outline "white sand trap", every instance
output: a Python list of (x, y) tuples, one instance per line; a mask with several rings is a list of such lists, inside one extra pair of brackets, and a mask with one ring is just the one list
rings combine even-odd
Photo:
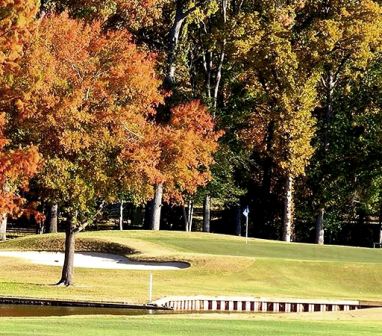
[[(142, 262), (132, 261), (125, 257), (113, 254), (90, 252), (82, 252), (80, 253), (75, 253), (74, 262), (74, 267), (85, 268), (116, 269), (131, 270), (175, 270), (187, 268), (191, 265), (187, 263), (181, 262)], [(0, 251), (0, 257), (14, 257), (23, 259), (35, 264), (54, 266), (63, 266), (64, 258), (64, 253), (56, 252), (49, 252), (11, 251)]]

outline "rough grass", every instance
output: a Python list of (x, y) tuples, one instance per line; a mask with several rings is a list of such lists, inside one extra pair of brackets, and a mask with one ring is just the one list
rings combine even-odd
[[(54, 335), (78, 335), (85, 336), (110, 335), (133, 335), (199, 336), (225, 335), (234, 336), (248, 335), (271, 336), (277, 335), (290, 336), (312, 335), (321, 336), (379, 336), (382, 326), (382, 313), (373, 311), (369, 320), (367, 314), (361, 317), (334, 313), (330, 319), (322, 315), (312, 314), (305, 314), (307, 319), (296, 314), (272, 315), (240, 315), (234, 314), (195, 316), (180, 316), (122, 317), (112, 317), (104, 316), (45, 318), (43, 323), (38, 318), (0, 318), (0, 335), (37, 335), (41, 336)], [(332, 320), (335, 314), (336, 320)], [(317, 319), (312, 319), (313, 315)]]
[[(176, 271), (154, 271), (154, 298), (175, 295), (237, 295), (283, 297), (382, 300), (382, 250), (331, 246), (318, 246), (306, 244), (288, 244), (280, 242), (252, 239), (247, 246), (243, 238), (221, 235), (179, 232), (111, 231), (81, 233), (78, 238), (78, 249), (118, 253), (137, 259), (189, 261), (192, 268)], [(143, 271), (75, 269), (75, 286), (68, 288), (57, 288), (53, 285), (59, 278), (61, 268), (29, 264), (19, 259), (11, 258), (0, 258), (0, 295), (28, 296), (56, 298), (106, 300), (133, 302), (147, 302), (148, 280), (149, 272)], [(63, 235), (47, 235), (22, 238), (0, 244), (0, 249), (19, 250), (61, 250), (63, 246)]]
[[(59, 235), (43, 235), (22, 237), (17, 239), (10, 240), (0, 245), (0, 250), (35, 251), (43, 251), (64, 252), (65, 240), (63, 233)], [(110, 241), (103, 241), (99, 239), (78, 237), (76, 240), (76, 252), (105, 252), (123, 255), (128, 255), (136, 252), (128, 247), (128, 246)]]

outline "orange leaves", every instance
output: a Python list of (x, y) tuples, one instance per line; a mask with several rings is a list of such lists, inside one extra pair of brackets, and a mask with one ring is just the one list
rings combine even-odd
[(22, 64), (23, 76), (19, 77), (18, 88), (20, 96), (17, 106), (19, 111), (20, 121), (28, 140), (38, 143), (44, 160), (44, 169), (38, 178), (42, 188), (52, 197), (71, 204), (79, 209), (86, 209), (88, 202), (93, 202), (96, 197), (108, 198), (121, 191), (119, 188), (147, 190), (148, 178), (139, 178), (139, 174), (143, 169), (148, 176), (153, 175), (143, 165), (146, 149), (142, 145), (141, 138), (150, 133), (151, 126), (146, 118), (155, 113), (155, 107), (164, 100), (158, 89), (161, 83), (154, 71), (155, 57), (140, 50), (132, 41), (129, 33), (121, 30), (106, 33), (102, 31), (99, 23), (86, 24), (69, 18), (67, 13), (57, 16), (46, 16), (41, 21), (37, 32)]
[(182, 201), (184, 194), (192, 194), (196, 192), (197, 187), (206, 185), (211, 178), (210, 167), (213, 162), (213, 155), (217, 149), (218, 145), (217, 141), (221, 137), (222, 133), (214, 130), (215, 126), (207, 108), (198, 101), (196, 100), (177, 106), (172, 109), (172, 115), (169, 124), (161, 129), (158, 133), (160, 137), (161, 156), (157, 166), (162, 175), (163, 180), (165, 187), (165, 197), (178, 201)]
[(196, 133), (206, 135), (214, 131), (214, 123), (212, 118), (208, 111), (208, 109), (197, 100), (195, 100), (185, 104), (179, 105), (172, 109), (171, 125), (178, 129), (185, 129), (192, 130)]
[(2, 150), (7, 143), (8, 142), (4, 135), (4, 129), (6, 121), (5, 119), (5, 115), (4, 113), (0, 113), (0, 150)]
[[(152, 185), (162, 182), (166, 183), (167, 197), (181, 201), (183, 193), (194, 193), (198, 186), (206, 184), (210, 177), (209, 167), (213, 161), (213, 154), (217, 148), (217, 140), (222, 134), (214, 131), (214, 123), (206, 107), (196, 100), (176, 107), (172, 110), (172, 117), (168, 125), (158, 125), (150, 121), (158, 105), (163, 103), (163, 96), (159, 89), (161, 82), (155, 72), (155, 56), (139, 49), (131, 40), (130, 33), (121, 30), (104, 33), (99, 23), (86, 24), (69, 18), (67, 13), (57, 16), (46, 15), (40, 22), (26, 54), (21, 63), (21, 71), (15, 85), (18, 96), (14, 101), (18, 116), (18, 125), (25, 143), (36, 143), (43, 158), (43, 167), (38, 177), (40, 188), (51, 198), (83, 210), (98, 197), (109, 199), (118, 193), (124, 192), (141, 201), (152, 195)], [(142, 5), (152, 6), (152, 2), (146, 2)], [(27, 167), (23, 166), (23, 171), (28, 172)]]
[[(144, 116), (154, 113), (154, 107), (163, 100), (158, 90), (160, 82), (155, 75), (152, 56), (139, 51), (131, 41), (130, 35), (124, 31), (111, 32), (106, 35), (102, 33), (99, 23), (87, 25), (68, 18), (66, 13), (59, 16), (46, 17), (41, 23), (38, 33), (27, 56), (24, 68), (28, 85), (27, 101), (18, 103), (23, 107), (22, 114), (30, 119), (37, 118), (46, 118), (43, 126), (49, 134), (49, 126), (60, 129), (67, 135), (71, 132), (76, 139), (82, 130), (87, 133), (87, 128), (107, 123), (114, 127), (127, 123), (132, 114), (140, 114)], [(25, 89), (20, 86), (20, 90), (25, 97)], [(71, 142), (65, 140), (63, 144)]]
[[(28, 148), (13, 150), (4, 150), (4, 148), (0, 148), (0, 213), (14, 213), (21, 204), (21, 198), (17, 194), (18, 189), (21, 188), (26, 189), (30, 178), (36, 173), (40, 160), (40, 156), (38, 153), (37, 148), (32, 146)], [(1, 137), (0, 142), (4, 144), (5, 138)]]
[[(117, 19), (117, 26), (122, 27), (118, 23), (122, 23), (124, 28), (135, 31), (145, 27), (153, 26), (155, 24), (161, 19), (162, 10), (163, 6), (171, 2), (167, 0), (86, 0), (67, 0), (63, 1), (51, 1), (48, 7), (63, 9), (64, 8), (68, 9), (72, 17), (84, 19), (89, 22), (96, 20), (104, 23), (109, 20), (115, 24), (114, 20)], [(58, 3), (56, 7), (54, 2)]]
[[(149, 185), (156, 185), (163, 182), (165, 186), (165, 199), (181, 203), (185, 194), (192, 194), (196, 192), (197, 187), (205, 185), (211, 178), (209, 167), (213, 162), (213, 155), (218, 146), (217, 142), (222, 133), (214, 130), (214, 123), (206, 107), (198, 101), (193, 101), (177, 106), (172, 109), (170, 122), (164, 125), (152, 124), (145, 128), (135, 140), (121, 153), (121, 160), (127, 164), (126, 176), (136, 181), (145, 181)], [(152, 187), (145, 192), (152, 192)]]
[[(16, 188), (21, 186), (25, 188), (30, 177), (33, 176), (37, 169), (40, 158), (36, 147), (32, 146), (28, 148), (9, 150), (4, 147), (10, 142), (4, 137), (5, 119), (5, 115), (0, 113), (0, 196), (2, 192), (8, 194), (15, 191)], [(1, 206), (0, 208), (0, 214), (1, 212)]]
[[(0, 0), (0, 9), (1, 13), (0, 18), (0, 107), (7, 111), (8, 101), (14, 99), (13, 92), (9, 89), (17, 70), (19, 70), (17, 62), (22, 54), (24, 47), (24, 39), (30, 36), (29, 31), (32, 26), (37, 9), (37, 5), (36, 1), (20, 1)], [(34, 175), (38, 167), (40, 158), (36, 148), (32, 146), (26, 148), (10, 149), (15, 146), (5, 136), (6, 121), (7, 117), (4, 113), (0, 113), (0, 214), (15, 214), (19, 209), (22, 204), (22, 199), (18, 194), (19, 188), (27, 188), (30, 177)], [(19, 102), (18, 108), (23, 108)]]
[(7, 0), (0, 0), (0, 7), (1, 11), (0, 20), (0, 76), (3, 77), (5, 72), (16, 70), (17, 65), (15, 62), (19, 57), (23, 50), (23, 39), (29, 35), (29, 30), (37, 12), (37, 2), (34, 0), (19, 1)]
[(165, 183), (168, 196), (180, 198), (178, 192), (191, 194), (195, 193), (198, 186), (203, 186), (211, 179), (210, 166), (213, 162), (213, 155), (216, 151), (218, 146), (217, 140), (221, 137), (222, 133), (214, 130), (215, 125), (211, 116), (207, 108), (196, 100), (188, 103), (180, 105), (172, 109), (172, 116), (169, 125), (164, 133), (165, 137), (162, 144), (163, 148), (163, 153), (162, 157), (165, 161), (161, 164), (166, 172), (166, 181)]

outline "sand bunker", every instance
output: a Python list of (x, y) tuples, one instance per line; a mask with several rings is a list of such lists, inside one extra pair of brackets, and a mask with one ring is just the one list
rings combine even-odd
[[(132, 261), (125, 257), (113, 254), (90, 252), (81, 252), (79, 253), (75, 253), (74, 262), (74, 267), (85, 268), (116, 269), (131, 270), (175, 270), (187, 268), (191, 265), (187, 263), (181, 262), (142, 262)], [(62, 266), (64, 261), (64, 253), (56, 252), (49, 252), (13, 251), (0, 251), (0, 257), (13, 257), (20, 258), (35, 264), (54, 266)]]

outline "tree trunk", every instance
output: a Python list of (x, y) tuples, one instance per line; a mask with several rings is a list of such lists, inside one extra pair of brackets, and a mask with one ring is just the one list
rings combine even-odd
[(53, 204), (49, 206), (48, 213), (48, 224), (47, 222), (48, 233), (57, 233), (58, 231), (58, 204)]
[(211, 197), (208, 195), (206, 195), (204, 200), (203, 207), (203, 232), (210, 232), (211, 213)]
[(265, 159), (263, 165), (263, 171), (262, 186), (263, 192), (266, 196), (268, 198), (271, 192), (271, 183), (273, 171), (273, 162), (271, 157), (271, 153), (273, 145), (274, 139), (275, 125), (274, 121), (272, 121), (268, 124), (265, 138), (266, 146), (266, 151), (268, 155)]
[(226, 40), (224, 39), (220, 56), (219, 63), (216, 75), (216, 81), (214, 91), (213, 104), (214, 108), (217, 108), (218, 95), (222, 76), (222, 70), (224, 62), (225, 56), (225, 54)]
[(36, 234), (40, 234), (40, 235), (44, 233), (44, 225), (43, 221), (39, 221), (41, 222), (36, 223)]
[(191, 199), (188, 203), (188, 226), (187, 231), (190, 232), (192, 231), (193, 217), (194, 205), (192, 200)]
[(163, 190), (163, 183), (161, 183), (155, 186), (155, 195), (153, 205), (152, 215), (151, 224), (151, 230), (160, 230), (161, 210), (162, 206)]
[(176, 8), (174, 20), (171, 29), (169, 33), (169, 37), (167, 49), (168, 56), (167, 57), (167, 67), (165, 79), (164, 83), (167, 88), (173, 87), (175, 83), (176, 61), (177, 51), (179, 43), (179, 39), (185, 19), (199, 8), (205, 4), (205, 2), (201, 1), (197, 3), (191, 8), (186, 8), (184, 0), (176, 0)]
[(124, 202), (125, 201), (121, 200), (120, 205), (120, 214), (119, 223), (119, 227), (122, 232), (123, 229), (123, 214), (124, 206)]
[(283, 241), (290, 242), (292, 238), (293, 232), (293, 186), (294, 180), (293, 182), (293, 177), (289, 174), (286, 181), (285, 199), (284, 203), (284, 207), (283, 230)]
[(144, 211), (144, 215), (143, 228), (146, 230), (151, 230), (152, 226), (153, 209), (154, 199), (150, 200), (145, 204)]
[(234, 222), (235, 227), (234, 228), (235, 235), (240, 236), (241, 236), (242, 231), (241, 222), (241, 209), (240, 205), (239, 205), (235, 207)]
[(168, 66), (165, 82), (166, 86), (170, 88), (174, 85), (175, 81), (176, 63), (176, 57), (180, 34), (181, 32), (182, 26), (187, 15), (184, 14), (183, 9), (183, 1), (176, 1), (176, 11), (173, 24), (169, 34), (168, 49), (167, 67)]
[(182, 204), (182, 209), (184, 224), (184, 230), (187, 231), (188, 229), (188, 219), (186, 207), (183, 205)]
[(67, 223), (65, 239), (65, 256), (61, 279), (56, 285), (62, 285), (69, 286), (73, 284), (74, 261), (75, 243), (76, 228), (75, 228), (72, 217), (70, 217)]
[(322, 207), (321, 207), (318, 212), (316, 220), (316, 236), (315, 243), (321, 245), (325, 244), (324, 243), (324, 219), (325, 209)]
[(190, 232), (192, 231), (193, 213), (194, 208), (192, 200), (189, 200), (187, 210), (186, 208), (183, 204), (182, 208), (184, 221), (185, 229), (186, 232)]
[[(202, 56), (203, 62), (203, 66), (205, 74), (206, 90), (207, 98), (211, 98), (211, 81), (212, 61), (212, 53), (209, 51), (205, 51)], [(206, 35), (207, 33), (207, 31), (204, 24), (204, 28)]]
[(6, 240), (7, 224), (7, 214), (3, 214), (1, 215), (0, 216), (0, 241), (4, 241)]
[(323, 143), (325, 154), (329, 149), (329, 130), (331, 122), (333, 115), (333, 99), (334, 91), (336, 84), (336, 82), (333, 75), (329, 70), (325, 77), (324, 82), (325, 91), (326, 98), (326, 106), (324, 118), (324, 136)]
[[(323, 125), (322, 123), (321, 148), (321, 161), (325, 161), (328, 152), (330, 147), (329, 136), (330, 125), (334, 114), (333, 105), (334, 94), (336, 86), (337, 81), (331, 70), (327, 70), (323, 77), (321, 79), (321, 83), (323, 86), (325, 93), (325, 105), (324, 114), (322, 118)], [(315, 225), (316, 232), (315, 235), (315, 243), (320, 245), (324, 245), (324, 225), (325, 205), (321, 204), (317, 214)], [(318, 196), (315, 198), (320, 199), (320, 190), (324, 187), (322, 183), (325, 177), (321, 176), (318, 186), (317, 192)]]
[[(379, 239), (378, 243), (381, 244), (382, 244), (382, 199), (381, 198), (381, 202), (379, 213)], [(382, 194), (381, 192), (380, 197), (382, 198)]]
[[(217, 66), (216, 80), (214, 92), (213, 103), (214, 108), (216, 109), (217, 107), (218, 94), (219, 92), (220, 84), (222, 76), (222, 70), (225, 59), (226, 39), (224, 38), (223, 40), (222, 47), (220, 55), (218, 67)], [(227, 19), (227, 15), (228, 1), (226, 0), (222, 0), (222, 10), (224, 26), (223, 30), (225, 30), (226, 26)], [(214, 113), (215, 115), (215, 110)]]

